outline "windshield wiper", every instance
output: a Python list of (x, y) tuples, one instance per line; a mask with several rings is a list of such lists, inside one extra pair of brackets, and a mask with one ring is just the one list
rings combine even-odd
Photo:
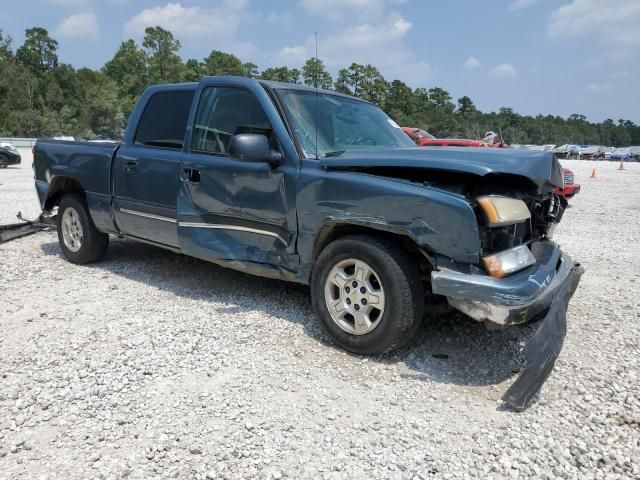
[(337, 151), (331, 151), (324, 154), (323, 157), (335, 157), (345, 153), (345, 150), (339, 150)]

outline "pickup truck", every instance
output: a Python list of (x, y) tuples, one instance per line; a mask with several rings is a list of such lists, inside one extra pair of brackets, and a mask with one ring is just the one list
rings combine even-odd
[(205, 77), (198, 83), (152, 86), (144, 92), (132, 114), (121, 145), (39, 139), (34, 150), (35, 185), (44, 214), (56, 215), (60, 248), (67, 259), (79, 265), (101, 259), (112, 235), (136, 240), (256, 275), (307, 284), (320, 323), (334, 343), (356, 354), (373, 355), (393, 350), (413, 339), (425, 313), (451, 307), (488, 326), (503, 327), (543, 319), (525, 350), (527, 367), (505, 395), (505, 402), (522, 409), (549, 375), (565, 337), (567, 306), (583, 271), (550, 238), (567, 205), (553, 191), (563, 185), (562, 169), (552, 153), (489, 149), (417, 147), (398, 125), (375, 105), (346, 95), (301, 86), (234, 77)]

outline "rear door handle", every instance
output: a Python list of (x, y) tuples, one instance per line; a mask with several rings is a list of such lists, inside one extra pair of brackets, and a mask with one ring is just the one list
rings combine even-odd
[(196, 169), (190, 168), (182, 168), (180, 177), (183, 182), (198, 183), (200, 180), (200, 171)]
[(125, 164), (124, 168), (125, 172), (136, 172), (138, 169), (138, 162), (136, 161), (127, 161)]

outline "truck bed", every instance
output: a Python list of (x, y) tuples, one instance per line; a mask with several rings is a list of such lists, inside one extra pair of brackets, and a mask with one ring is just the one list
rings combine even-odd
[[(111, 180), (112, 160), (120, 145), (111, 143), (82, 142), (44, 139), (38, 140), (34, 148), (34, 169), (35, 183), (41, 207), (45, 211), (47, 198), (55, 204), (56, 195), (49, 195), (50, 191), (56, 192), (60, 190), (81, 190), (90, 209), (93, 221), (100, 230), (112, 233), (116, 231), (111, 214)], [(70, 179), (74, 184), (67, 185)]]
[(120, 144), (89, 142), (83, 142), (43, 139), (36, 142), (34, 154), (34, 172), (39, 192), (40, 188), (55, 181), (56, 175), (64, 175), (78, 180), (86, 192), (104, 195), (110, 195), (110, 175), (113, 156)]

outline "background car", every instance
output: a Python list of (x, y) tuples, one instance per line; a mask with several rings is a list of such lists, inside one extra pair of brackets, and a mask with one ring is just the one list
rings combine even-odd
[(569, 144), (565, 144), (554, 149), (553, 151), (557, 158), (570, 158), (572, 155), (577, 154), (578, 149), (578, 145)]
[(561, 189), (559, 188), (555, 190), (556, 194), (563, 197), (568, 200), (570, 199), (580, 192), (581, 186), (575, 183), (575, 175), (573, 171), (567, 168), (563, 168), (564, 188)]
[(588, 146), (580, 149), (578, 155), (578, 159), (593, 160), (601, 160), (605, 158), (605, 152), (604, 147), (600, 146)]
[(21, 163), (21, 157), (16, 147), (8, 143), (2, 142), (0, 145), (0, 168), (5, 168), (10, 165), (15, 165)]
[(611, 161), (629, 161), (631, 158), (631, 151), (629, 147), (624, 147), (622, 148), (617, 148), (611, 153), (610, 158)]
[(612, 152), (616, 149), (613, 147), (605, 147), (604, 150), (604, 159), (606, 160), (610, 160), (610, 159)]
[(471, 147), (487, 147), (488, 143), (478, 140), (443, 138), (437, 138), (424, 130), (413, 127), (402, 127), (402, 130), (419, 146), (448, 146)]

